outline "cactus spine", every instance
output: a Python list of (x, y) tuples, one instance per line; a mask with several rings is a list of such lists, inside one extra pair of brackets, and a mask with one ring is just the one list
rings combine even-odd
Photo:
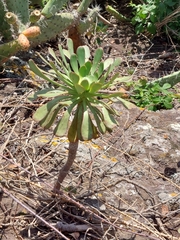
[(21, 24), (26, 25), (29, 21), (29, 2), (24, 0), (3, 0), (3, 2), (5, 2), (6, 7), (9, 12), (12, 12), (16, 14), (20, 19)]

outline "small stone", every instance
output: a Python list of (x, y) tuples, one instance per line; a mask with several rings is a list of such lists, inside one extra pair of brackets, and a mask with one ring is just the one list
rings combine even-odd
[(176, 173), (177, 173), (177, 172), (176, 168), (166, 167), (164, 170), (164, 174), (166, 177), (170, 177)]
[(178, 123), (174, 124), (171, 124), (169, 125), (170, 129), (175, 130), (173, 131), (179, 132), (180, 130), (180, 124)]
[(106, 208), (105, 204), (101, 204), (103, 205), (100, 205), (99, 210), (101, 211), (105, 211), (106, 209)]
[(180, 161), (178, 161), (177, 166), (179, 169), (180, 167)]
[(169, 195), (166, 193), (162, 192), (158, 194), (158, 198), (159, 197), (161, 201), (165, 201), (165, 200), (169, 199)]

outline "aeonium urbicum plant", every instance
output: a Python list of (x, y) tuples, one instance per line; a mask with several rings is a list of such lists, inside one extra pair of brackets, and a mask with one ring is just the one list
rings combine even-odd
[[(111, 132), (114, 126), (116, 126), (117, 122), (114, 117), (117, 113), (108, 103), (105, 99), (109, 99), (115, 97), (121, 97), (122, 93), (118, 92), (112, 93), (105, 91), (113, 82), (118, 80), (118, 73), (114, 74), (107, 82), (107, 79), (112, 71), (121, 63), (120, 58), (113, 59), (109, 58), (103, 61), (103, 51), (100, 47), (95, 51), (93, 60), (90, 60), (91, 56), (89, 48), (86, 46), (79, 46), (75, 54), (72, 39), (67, 39), (67, 49), (64, 49), (59, 45), (60, 58), (56, 57), (55, 52), (49, 47), (49, 51), (52, 61), (47, 61), (41, 57), (43, 60), (51, 69), (48, 73), (39, 68), (31, 59), (29, 62), (29, 66), (34, 73), (51, 83), (54, 87), (38, 91), (31, 96), (31, 100), (38, 98), (36, 97), (50, 98), (49, 101), (37, 109), (33, 116), (34, 120), (38, 122), (45, 129), (49, 128), (55, 123), (54, 134), (61, 137), (63, 136), (67, 136), (69, 141), (69, 150), (67, 162), (62, 168), (59, 173), (58, 179), (53, 190), (56, 194), (60, 188), (61, 184), (68, 172), (76, 156), (79, 140), (84, 141), (94, 139), (107, 132)], [(61, 116), (58, 115), (61, 110)], [(55, 120), (57, 116), (57, 122)]]

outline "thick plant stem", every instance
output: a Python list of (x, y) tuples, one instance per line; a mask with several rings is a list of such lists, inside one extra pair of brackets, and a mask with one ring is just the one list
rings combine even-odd
[(77, 149), (78, 149), (78, 145), (79, 141), (75, 141), (77, 142), (69, 142), (69, 147), (68, 158), (64, 166), (60, 169), (57, 181), (56, 182), (53, 189), (53, 193), (58, 193), (60, 189), (61, 185), (62, 182), (69, 172), (70, 169), (76, 157)]
[(79, 46), (85, 45), (81, 34), (79, 32), (77, 28), (77, 26), (74, 26), (70, 28), (69, 31), (69, 39), (70, 37), (73, 41), (74, 49), (75, 54), (77, 49)]

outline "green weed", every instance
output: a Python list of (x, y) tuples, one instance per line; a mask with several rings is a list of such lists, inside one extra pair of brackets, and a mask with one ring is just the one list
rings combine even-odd
[(161, 86), (157, 83), (156, 83), (153, 85), (148, 84), (146, 80), (145, 79), (141, 79), (136, 83), (131, 83), (131, 84), (133, 87), (131, 98), (132, 101), (139, 107), (145, 108), (145, 107), (149, 110), (154, 111), (162, 109), (169, 109), (173, 108), (173, 100), (175, 96), (169, 89), (171, 88), (171, 85), (168, 83), (166, 83), (162, 86)]
[(131, 21), (135, 28), (136, 33), (138, 34), (142, 32), (147, 31), (152, 34), (156, 34), (157, 28), (161, 22), (166, 19), (165, 24), (162, 24), (162, 26), (167, 26), (171, 29), (178, 32), (180, 24), (179, 10), (179, 1), (177, 0), (163, 0), (165, 1), (157, 0), (146, 0), (141, 4), (135, 4), (131, 1), (130, 5), (133, 9), (133, 14), (134, 16)]

